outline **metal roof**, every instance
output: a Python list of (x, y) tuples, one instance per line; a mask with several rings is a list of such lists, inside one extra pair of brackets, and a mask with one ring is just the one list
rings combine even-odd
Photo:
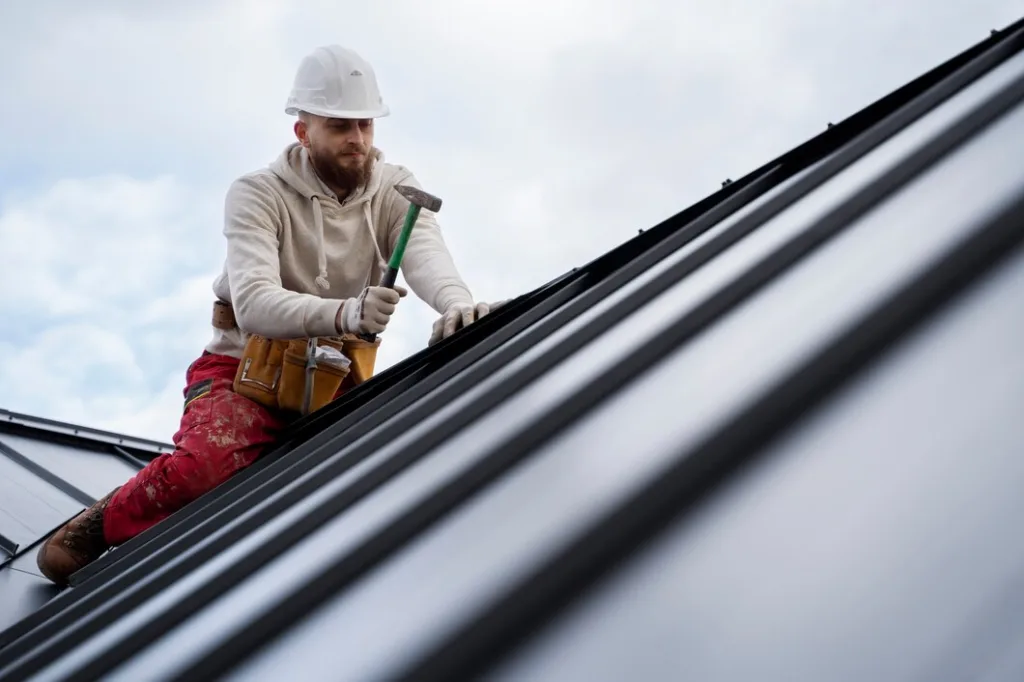
[(0, 409), (0, 606), (0, 630), (5, 629), (46, 603), (57, 591), (39, 572), (35, 564), (35, 551), (40, 541), (87, 506), (140, 469), (155, 455), (173, 449), (167, 445), (33, 417)]
[(0, 680), (382, 679), (609, 680), (840, 680), (1023, 679), (1022, 621), (1024, 432), (1024, 21), (1010, 26), (802, 145), (592, 262), (523, 297), (460, 334), (401, 363), (297, 426), (282, 446), (217, 490), (80, 572), (74, 585), (0, 634)]

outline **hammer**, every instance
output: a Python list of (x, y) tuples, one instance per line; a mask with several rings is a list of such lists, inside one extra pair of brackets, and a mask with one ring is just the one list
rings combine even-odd
[[(395, 189), (411, 202), (407, 211), (404, 224), (385, 272), (380, 283), (382, 287), (393, 288), (395, 283), (407, 243), (422, 207), (435, 213), (439, 211), (442, 203), (440, 198), (415, 187), (404, 185), (396, 185)], [(376, 338), (376, 334), (362, 334), (361, 338), (372, 343)]]

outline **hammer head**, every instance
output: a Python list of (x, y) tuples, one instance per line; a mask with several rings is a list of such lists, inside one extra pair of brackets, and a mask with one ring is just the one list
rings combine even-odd
[(442, 203), (441, 199), (420, 189), (406, 185), (396, 185), (395, 189), (409, 200), (413, 204), (431, 211), (435, 212), (439, 211)]

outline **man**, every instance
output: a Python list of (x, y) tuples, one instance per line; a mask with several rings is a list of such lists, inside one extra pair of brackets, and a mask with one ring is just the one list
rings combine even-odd
[[(233, 390), (247, 341), (252, 336), (281, 340), (383, 333), (407, 289), (376, 287), (402, 226), (409, 202), (393, 189), (396, 184), (420, 186), (408, 168), (387, 163), (374, 144), (374, 121), (390, 113), (378, 90), (374, 68), (355, 52), (335, 45), (314, 49), (300, 64), (285, 111), (298, 117), (294, 127), (296, 138), (269, 167), (242, 176), (230, 185), (225, 204), (226, 262), (212, 288), (221, 305), (215, 307), (212, 339), (186, 372), (185, 404), (173, 452), (159, 457), (51, 536), (36, 555), (40, 571), (58, 585), (107, 550), (147, 529), (248, 466), (269, 447), (292, 416)], [(440, 314), (428, 342), (434, 344), (495, 307), (476, 302), (453, 264), (433, 214), (423, 209), (408, 241), (401, 269), (412, 291)]]

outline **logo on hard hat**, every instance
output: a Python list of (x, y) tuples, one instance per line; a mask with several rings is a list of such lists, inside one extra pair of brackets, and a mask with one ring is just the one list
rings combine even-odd
[(350, 76), (362, 76), (363, 74), (362, 72), (357, 69), (358, 70), (353, 70), (350, 74)]

